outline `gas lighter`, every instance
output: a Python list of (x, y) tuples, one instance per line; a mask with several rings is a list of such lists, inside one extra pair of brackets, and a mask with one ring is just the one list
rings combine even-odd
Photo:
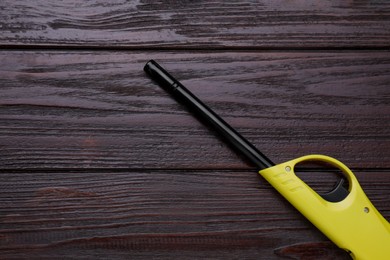
[[(276, 165), (213, 111), (158, 64), (153, 60), (149, 60), (143, 70), (157, 83), (178, 101), (188, 107), (191, 111), (214, 129), (229, 143), (257, 167), (261, 176), (265, 179), (286, 199), (325, 235), (339, 247), (347, 251), (353, 259), (364, 260), (390, 260), (390, 224), (378, 211), (366, 196), (357, 179), (348, 167), (339, 161), (331, 157), (323, 155), (308, 155), (282, 163)], [(297, 176), (295, 172), (295, 165), (308, 161), (323, 162), (339, 169), (342, 173), (343, 177), (332, 191), (323, 194), (319, 194)], [(343, 182), (345, 178), (348, 183), (348, 188), (344, 187)]]

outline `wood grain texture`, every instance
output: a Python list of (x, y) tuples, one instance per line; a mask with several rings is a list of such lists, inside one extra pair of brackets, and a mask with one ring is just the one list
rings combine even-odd
[(390, 48), (390, 2), (385, 0), (369, 1), (289, 1), (285, 0), (255, 1), (126, 1), (122, 0), (108, 1), (57, 1), (39, 0), (33, 1), (25, 0), (19, 1), (3, 0), (0, 4), (0, 46), (5, 47), (9, 46), (24, 48), (28, 46), (67, 47), (89, 48), (93, 47), (120, 48), (150, 48), (163, 49), (194, 48), (198, 49), (221, 48), (269, 49), (280, 48), (310, 48), (314, 49), (329, 48)]
[[(282, 259), (278, 256), (298, 257), (304, 259), (348, 259), (342, 250), (336, 248), (318, 231), (282, 198), (260, 177), (253, 171), (166, 170), (114, 171), (89, 171), (3, 171), (0, 175), (0, 250), (3, 258), (47, 258), (92, 256), (97, 259), (148, 258), (176, 259), (180, 258), (237, 259)], [(389, 205), (390, 201), (389, 178), (382, 172), (355, 172), (370, 199), (388, 220), (390, 217)], [(325, 176), (317, 179), (319, 185), (328, 181)]]
[(336, 157), (353, 168), (390, 168), (390, 162), (390, 76), (390, 52), (384, 52), (266, 52), (262, 53), (244, 52), (204, 52), (186, 53), (156, 52), (152, 53), (56, 51), (2, 51), (0, 55), (1, 94), (0, 99), (0, 167), (4, 169), (79, 169), (125, 168), (216, 169), (247, 169), (251, 166), (245, 162), (210, 131), (146, 76), (142, 70), (144, 64), (150, 57), (158, 60), (190, 89), (275, 162), (280, 162), (311, 153), (319, 153)]
[[(292, 207), (256, 173), (254, 168), (148, 78), (141, 70), (148, 59), (156, 59), (235, 128), (276, 163), (310, 153), (326, 154), (339, 159), (352, 168), (369, 198), (386, 219), (390, 221), (390, 44), (390, 2), (385, 0), (367, 1), (144, 1), (94, 1), (2, 0), (0, 4), (0, 259), (180, 259), (350, 259), (347, 254), (336, 247)], [(318, 192), (328, 190), (334, 183), (333, 173), (304, 168), (298, 175)]]

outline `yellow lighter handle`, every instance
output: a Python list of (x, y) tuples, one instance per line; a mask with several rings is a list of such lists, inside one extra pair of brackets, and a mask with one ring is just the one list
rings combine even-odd
[[(390, 225), (377, 210), (370, 201), (365, 194), (354, 175), (349, 168), (339, 161), (333, 158), (322, 155), (308, 155), (259, 171), (262, 176), (297, 209), (323, 233), (339, 247), (349, 252), (353, 259), (364, 260), (390, 260)], [(338, 202), (330, 202), (324, 199), (297, 176), (294, 172), (295, 165), (304, 161), (316, 161), (325, 162), (340, 169), (349, 182), (349, 194), (342, 200)]]

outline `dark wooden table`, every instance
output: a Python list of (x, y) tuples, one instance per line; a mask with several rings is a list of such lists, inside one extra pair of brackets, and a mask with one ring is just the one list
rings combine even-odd
[[(203, 125), (145, 75), (142, 69), (148, 59), (156, 59), (226, 120), (275, 162), (281, 162), (307, 154), (316, 153), (330, 155), (344, 162), (354, 171), (367, 195), (386, 219), (390, 219), (390, 4), (388, 0), (367, 1), (165, 1), (23, 1), (2, 0), (0, 7), (0, 259), (54, 259), (58, 258), (107, 259), (280, 259), (287, 256), (296, 259), (349, 259), (347, 255), (336, 247), (256, 174), (255, 168), (233, 151), (209, 129)], [(311, 173), (304, 178), (318, 189), (329, 182), (329, 174)]]

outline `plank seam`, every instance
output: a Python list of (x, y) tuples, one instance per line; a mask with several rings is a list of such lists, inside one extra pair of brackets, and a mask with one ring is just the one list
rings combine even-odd
[(355, 45), (335, 47), (337, 46), (321, 47), (311, 46), (302, 47), (298, 46), (294, 47), (287, 47), (277, 46), (273, 47), (261, 46), (191, 46), (109, 46), (87, 45), (44, 45), (40, 44), (36, 45), (28, 45), (0, 44), (0, 50), (31, 50), (35, 51), (40, 50), (62, 50), (101, 51), (149, 51), (168, 52), (173, 51), (177, 52), (194, 51), (210, 52), (217, 51), (221, 51), (225, 52), (229, 51), (240, 52), (267, 51), (289, 51), (293, 52), (298, 51), (322, 51), (320, 52), (329, 51), (390, 51), (390, 45), (368, 46)]

